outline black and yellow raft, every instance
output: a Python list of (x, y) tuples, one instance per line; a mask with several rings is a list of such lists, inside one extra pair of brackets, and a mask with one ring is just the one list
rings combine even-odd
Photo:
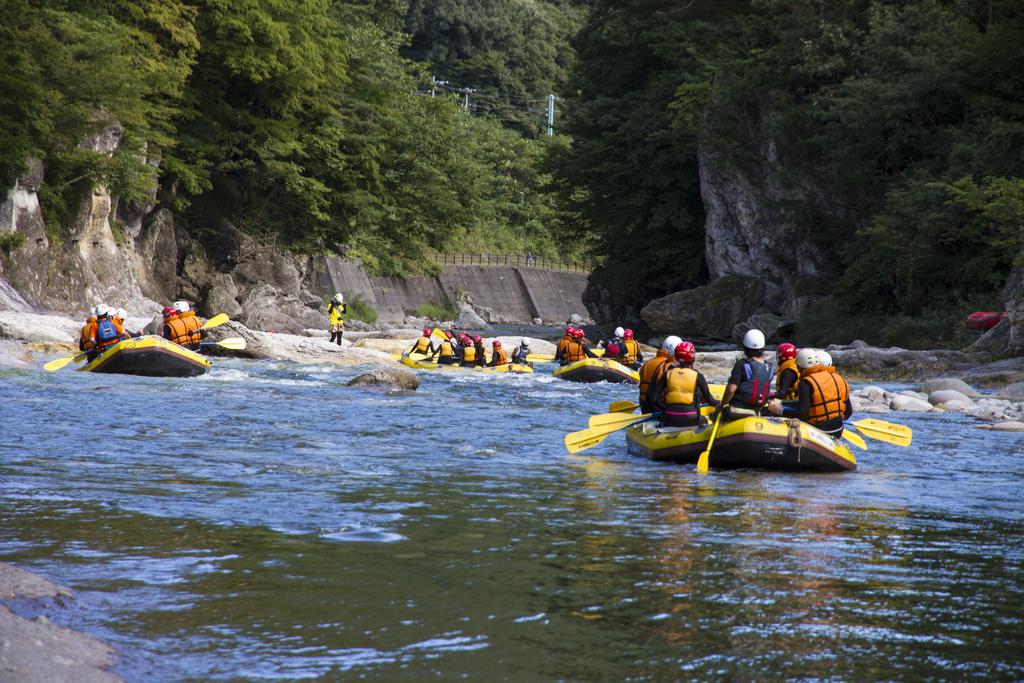
[(459, 365), (440, 364), (426, 359), (426, 357), (419, 354), (405, 354), (400, 358), (400, 362), (410, 368), (422, 370), (445, 370), (470, 371), (490, 373), (521, 374), (534, 373), (533, 368), (528, 365), (511, 363), (492, 367), (470, 366), (466, 367)]
[(211, 367), (210, 362), (200, 354), (158, 336), (145, 336), (121, 341), (108, 349), (86, 365), (80, 368), (80, 371), (162, 377), (188, 377), (201, 375)]
[(615, 383), (640, 383), (639, 373), (613, 360), (604, 358), (585, 358), (585, 359), (568, 364), (557, 369), (553, 372), (553, 376), (570, 381), (585, 383), (592, 383), (605, 381)]
[[(714, 442), (709, 457), (709, 467), (725, 469), (748, 468), (800, 471), (835, 472), (856, 470), (855, 456), (846, 445), (812, 426), (799, 421), (772, 417), (747, 417), (722, 423)], [(651, 421), (628, 428), (626, 438), (629, 451), (652, 459), (695, 464), (706, 445), (712, 430), (712, 425), (695, 428), (662, 428)]]

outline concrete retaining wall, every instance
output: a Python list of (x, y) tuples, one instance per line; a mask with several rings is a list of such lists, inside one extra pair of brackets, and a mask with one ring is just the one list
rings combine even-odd
[(461, 292), (469, 296), (476, 307), (489, 308), (494, 312), (492, 322), (530, 322), (535, 316), (552, 323), (563, 323), (573, 314), (589, 317), (582, 302), (582, 294), (587, 282), (587, 274), (525, 268), (449, 265), (436, 277), (370, 277), (359, 261), (326, 256), (313, 284), (324, 297), (340, 290), (348, 298), (359, 296), (376, 310), (382, 322), (400, 322), (407, 313), (426, 303), (455, 302)]

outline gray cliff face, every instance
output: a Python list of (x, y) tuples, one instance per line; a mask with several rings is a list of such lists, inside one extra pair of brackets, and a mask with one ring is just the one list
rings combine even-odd
[(1008, 315), (1009, 330), (1007, 347), (1009, 351), (1015, 354), (1024, 356), (1024, 249), (1017, 257), (1017, 264), (1009, 276), (1003, 292), (1003, 297)]
[[(22, 234), (20, 244), (0, 253), (0, 310), (51, 310), (77, 317), (99, 301), (125, 309), (133, 316), (152, 316), (173, 299), (182, 298), (195, 302), (201, 314), (209, 315), (224, 312), (256, 329), (291, 332), (325, 325), (325, 313), (320, 296), (312, 294), (312, 261), (263, 246), (226, 224), (216, 241), (216, 254), (210, 255), (205, 247), (176, 225), (172, 211), (157, 205), (155, 190), (145, 204), (126, 203), (99, 186), (83, 199), (76, 217), (65, 226), (48, 226), (37, 195), (45, 180), (45, 169), (39, 160), (33, 160), (27, 173), (10, 189), (0, 207), (0, 236)], [(122, 128), (116, 124), (81, 145), (103, 154), (112, 154), (121, 140)]]
[(787, 207), (807, 204), (824, 205), (817, 189), (808, 185), (799, 186), (782, 180), (784, 176), (775, 141), (758, 139), (757, 133), (751, 133), (748, 143), (757, 152), (738, 164), (715, 148), (709, 134), (702, 134), (699, 147), (699, 165), (702, 197), (705, 208), (706, 258), (712, 281), (729, 276), (738, 276), (758, 279), (765, 287), (764, 301), (758, 303), (764, 310), (790, 318), (796, 318), (813, 299), (827, 273), (824, 255), (797, 231), (793, 221), (787, 216)]

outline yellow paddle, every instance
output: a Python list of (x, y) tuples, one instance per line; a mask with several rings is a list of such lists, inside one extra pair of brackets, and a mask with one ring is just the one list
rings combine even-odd
[(228, 314), (221, 313), (209, 319), (198, 329), (208, 329), (222, 325), (230, 321)]
[(627, 400), (622, 400), (609, 403), (608, 412), (631, 412), (635, 410), (639, 407), (639, 404), (635, 402)]
[(647, 416), (635, 416), (633, 421), (618, 425), (614, 425), (591, 429), (590, 428), (567, 434), (564, 440), (567, 451), (571, 453), (577, 453), (596, 445), (612, 434), (628, 427), (653, 419), (653, 415)]
[(627, 424), (632, 421), (649, 418), (651, 413), (636, 415), (631, 413), (617, 412), (604, 414), (591, 416), (588, 422), (588, 427), (592, 429), (608, 427), (621, 424)]
[(442, 341), (446, 340), (447, 336), (444, 331), (439, 328), (435, 327), (431, 332), (431, 336), (437, 338)]
[(89, 352), (82, 352), (77, 354), (56, 359), (44, 364), (43, 368), (47, 371), (52, 372), (60, 369), (72, 362), (77, 362), (86, 358)]
[(554, 355), (547, 355), (530, 353), (527, 357), (527, 362), (533, 362), (537, 363), (550, 362), (554, 360)]
[(696, 467), (698, 472), (703, 473), (707, 473), (709, 469), (709, 455), (718, 430), (722, 420), (722, 416), (726, 408), (725, 406), (721, 406), (710, 436), (706, 449), (699, 456)]
[(240, 337), (223, 339), (219, 341), (201, 342), (201, 345), (212, 345), (231, 350), (246, 350), (246, 340)]
[(861, 436), (847, 428), (844, 432), (843, 437), (852, 444), (863, 450), (868, 450), (867, 444)]
[(863, 436), (903, 447), (910, 447), (912, 440), (912, 429), (907, 426), (872, 418), (865, 418), (851, 423), (860, 431)]

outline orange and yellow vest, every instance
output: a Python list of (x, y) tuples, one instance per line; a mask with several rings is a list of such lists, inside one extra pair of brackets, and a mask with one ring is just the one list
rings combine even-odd
[(493, 351), (491, 359), (491, 365), (503, 365), (509, 363), (509, 358), (507, 352), (503, 349), (498, 349)]
[(164, 323), (169, 329), (170, 333), (167, 339), (172, 342), (184, 346), (196, 345), (201, 342), (202, 334), (200, 330), (202, 324), (193, 311), (186, 311), (165, 319)]
[(411, 352), (412, 353), (428, 354), (431, 350), (431, 341), (429, 337), (424, 336), (417, 339)]
[(650, 359), (642, 365), (639, 371), (640, 376), (639, 397), (640, 402), (643, 403), (647, 400), (647, 394), (651, 386), (658, 378), (663, 371), (667, 368), (666, 364), (670, 362), (670, 358), (664, 349), (659, 349), (655, 357)]
[(463, 348), (462, 357), (462, 364), (470, 364), (476, 362), (476, 350), (475, 346), (468, 345)]
[(797, 379), (788, 392), (784, 395), (778, 395), (777, 398), (784, 400), (795, 400), (798, 396), (798, 388), (800, 381), (800, 372), (794, 359), (790, 359), (782, 362), (777, 371), (775, 378), (775, 387), (779, 388), (782, 373), (786, 370), (791, 370), (796, 374)]
[(831, 420), (844, 418), (845, 407), (850, 395), (850, 389), (846, 380), (836, 372), (834, 368), (818, 365), (805, 369), (801, 374), (801, 381), (809, 384), (811, 388), (811, 402), (808, 419), (811, 424), (818, 424)]
[(640, 353), (640, 344), (634, 339), (627, 339), (622, 342), (622, 344), (627, 354), (635, 361), (639, 359)]

